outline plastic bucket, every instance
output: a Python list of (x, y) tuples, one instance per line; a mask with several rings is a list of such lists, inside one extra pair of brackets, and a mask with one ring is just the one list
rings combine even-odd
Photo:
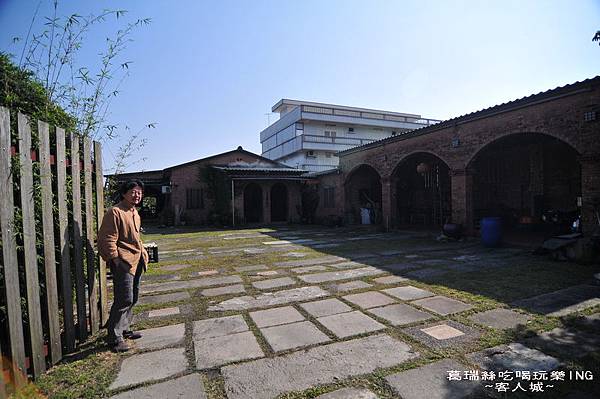
[(501, 219), (498, 217), (487, 217), (482, 219), (480, 224), (481, 238), (483, 245), (489, 247), (493, 247), (498, 246), (501, 242), (502, 236), (502, 232)]

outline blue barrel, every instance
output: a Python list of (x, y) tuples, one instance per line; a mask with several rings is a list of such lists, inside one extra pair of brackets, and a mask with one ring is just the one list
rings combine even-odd
[(501, 219), (498, 217), (487, 217), (481, 219), (480, 227), (482, 243), (488, 247), (494, 247), (499, 245), (501, 241), (502, 237), (502, 232)]

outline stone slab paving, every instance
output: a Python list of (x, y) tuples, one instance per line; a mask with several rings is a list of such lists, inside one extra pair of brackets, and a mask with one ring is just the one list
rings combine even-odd
[(415, 261), (415, 263), (427, 266), (445, 266), (453, 262), (449, 261), (451, 260), (443, 259), (425, 259), (423, 260)]
[(317, 318), (317, 321), (324, 326), (335, 335), (340, 338), (350, 337), (354, 335), (381, 330), (387, 327), (359, 311), (354, 311), (352, 312), (337, 314)]
[(373, 283), (374, 282), (378, 284), (382, 284), (386, 285), (397, 284), (408, 280), (407, 278), (399, 276), (383, 276), (385, 277), (381, 277), (373, 279)]
[(110, 386), (110, 390), (166, 378), (184, 372), (188, 366), (188, 362), (185, 353), (185, 348), (173, 348), (133, 355), (124, 359), (116, 378)]
[(472, 308), (472, 306), (463, 302), (454, 299), (439, 295), (437, 296), (421, 299), (412, 302), (412, 303), (441, 315), (447, 315), (462, 312), (468, 310)]
[(244, 285), (240, 284), (231, 285), (222, 287), (205, 289), (200, 291), (200, 295), (208, 297), (212, 297), (224, 295), (244, 293), (245, 291)]
[(378, 396), (368, 389), (347, 387), (328, 393), (317, 396), (315, 399), (378, 399)]
[(384, 256), (395, 256), (404, 253), (404, 251), (400, 250), (386, 250), (382, 251), (376, 253), (379, 255)]
[(346, 257), (353, 260), (357, 260), (375, 257), (379, 255), (369, 252), (352, 252), (354, 253), (349, 253), (345, 254), (345, 258)]
[(600, 304), (600, 286), (586, 285), (577, 285), (549, 293), (517, 301), (512, 303), (513, 306), (525, 308), (533, 312), (556, 317), (562, 316)]
[(264, 290), (282, 287), (297, 284), (297, 281), (290, 277), (282, 277), (280, 278), (270, 279), (253, 282), (252, 284), (255, 288), (259, 289)]
[(249, 313), (252, 319), (258, 327), (267, 327), (296, 322), (305, 320), (304, 316), (297, 311), (294, 307), (290, 306), (283, 307), (252, 312)]
[(267, 266), (263, 264), (258, 264), (260, 265), (255, 265), (243, 266), (235, 267), (234, 270), (238, 272), (245, 272), (263, 270), (267, 270), (268, 268)]
[(466, 356), (473, 362), (478, 365), (484, 370), (494, 371), (513, 370), (538, 370), (549, 371), (557, 369), (561, 364), (556, 358), (549, 356), (538, 350), (530, 348), (520, 343), (513, 343), (506, 345), (502, 345), (486, 349), (482, 351), (472, 353)]
[(207, 307), (209, 311), (245, 310), (247, 309), (262, 308), (278, 305), (319, 298), (325, 296), (329, 296), (329, 292), (317, 286), (307, 286), (287, 290), (283, 290), (270, 293), (266, 293), (255, 297), (249, 296), (238, 297), (223, 301), (218, 304)]
[(142, 336), (140, 339), (135, 340), (135, 348), (143, 350), (152, 350), (161, 349), (172, 346), (178, 346), (184, 344), (185, 332), (185, 324), (179, 324), (141, 330)]
[(394, 263), (390, 264), (384, 264), (379, 267), (381, 268), (392, 273), (397, 272), (402, 272), (409, 269), (416, 269), (422, 266), (416, 265), (409, 263)]
[(233, 236), (227, 237), (223, 237), (224, 240), (233, 240), (246, 239), (259, 238), (263, 238), (264, 240), (265, 236), (262, 234), (246, 234), (248, 235)]
[(179, 307), (170, 307), (168, 308), (159, 309), (148, 311), (147, 313), (147, 317), (150, 318), (170, 317), (171, 316), (179, 315), (181, 312)]
[(316, 265), (314, 266), (310, 266), (295, 268), (291, 269), (293, 272), (299, 274), (312, 272), (319, 271), (326, 271), (329, 269), (325, 266), (320, 265)]
[(219, 272), (220, 271), (216, 270), (212, 269), (214, 270), (209, 270), (196, 272), (190, 275), (201, 277), (209, 276), (218, 274)]
[(480, 386), (477, 381), (449, 381), (447, 378), (449, 370), (468, 370), (469, 368), (452, 359), (446, 359), (413, 369), (390, 375), (385, 378), (387, 382), (394, 390), (399, 395), (404, 399), (458, 399), (472, 397), (478, 393), (483, 393)]
[(267, 252), (267, 250), (263, 248), (246, 248), (248, 249), (244, 249), (243, 252), (249, 254), (259, 254)]
[(278, 357), (257, 360), (242, 364), (223, 367), (221, 371), (225, 382), (225, 389), (228, 399), (270, 399), (287, 392), (304, 390), (318, 385), (329, 384), (353, 376), (371, 373), (377, 369), (391, 367), (405, 362), (418, 356), (408, 345), (389, 336), (382, 334), (348, 341), (328, 344)]
[(367, 309), (387, 305), (395, 302), (395, 300), (387, 296), (376, 291), (367, 291), (367, 292), (343, 296), (342, 298), (364, 309)]
[(188, 264), (175, 264), (171, 265), (161, 266), (160, 269), (166, 271), (177, 271), (192, 267), (192, 265)]
[(143, 274), (142, 277), (142, 282), (147, 282), (168, 281), (173, 281), (180, 280), (182, 276), (175, 274), (155, 274), (151, 275)]
[(259, 329), (274, 352), (276, 352), (303, 347), (327, 342), (331, 341), (328, 336), (319, 330), (315, 325), (308, 321), (304, 321), (276, 326)]
[(427, 320), (435, 317), (430, 314), (419, 310), (405, 304), (395, 304), (371, 309), (370, 308), (369, 312), (381, 318), (386, 320), (395, 326), (399, 326)]
[(306, 253), (298, 252), (290, 252), (285, 254), (284, 255), (284, 256), (297, 258), (301, 258), (307, 256), (307, 254)]
[(475, 329), (451, 320), (447, 320), (443, 322), (437, 322), (423, 326), (416, 326), (403, 329), (403, 332), (413, 337), (426, 345), (436, 349), (441, 349), (451, 347), (458, 347), (471, 342), (479, 338), (481, 334)]
[(319, 317), (348, 312), (354, 310), (349, 306), (336, 298), (332, 298), (328, 299), (300, 304), (302, 308), (314, 317)]
[(403, 275), (412, 279), (427, 279), (432, 277), (436, 277), (448, 273), (449, 271), (444, 269), (438, 268), (424, 268), (426, 269), (421, 269), (407, 272)]
[(141, 286), (140, 291), (143, 294), (177, 290), (182, 290), (194, 288), (198, 288), (230, 284), (241, 283), (243, 282), (240, 276), (234, 275), (229, 276), (215, 277), (208, 277), (200, 279), (196, 279), (183, 281), (175, 281), (163, 283), (148, 284)]
[(332, 242), (330, 243), (325, 243), (313, 245), (312, 247), (316, 249), (324, 248), (328, 248), (337, 247), (341, 245), (341, 243), (338, 243)]
[(356, 268), (370, 266), (366, 264), (354, 261), (346, 261), (344, 262), (338, 263), (331, 265), (333, 267), (337, 269), (343, 270), (348, 269), (354, 269)]
[(279, 262), (273, 263), (274, 266), (279, 267), (290, 267), (290, 268), (294, 267), (309, 266), (321, 264), (329, 264), (344, 261), (345, 259), (341, 257), (337, 256), (327, 256), (321, 257), (308, 259), (296, 260)]
[(268, 241), (262, 242), (262, 244), (267, 245), (281, 245), (290, 244), (293, 242), (286, 240), (275, 240), (273, 241)]
[(564, 358), (581, 358), (592, 352), (600, 351), (600, 335), (594, 334), (570, 328), (556, 328), (550, 331), (542, 333), (535, 337), (526, 340), (526, 344), (531, 347), (535, 347), (545, 351), (555, 353)]
[(341, 271), (310, 274), (299, 276), (300, 279), (308, 283), (321, 283), (330, 281), (334, 281), (358, 278), (368, 276), (376, 275), (386, 273), (386, 272), (381, 270), (370, 266), (361, 268)]
[(244, 332), (220, 336), (211, 338), (194, 340), (196, 367), (201, 370), (218, 367), (231, 362), (261, 358), (264, 354), (251, 330)]
[(176, 293), (167, 294), (148, 296), (144, 296), (139, 298), (138, 303), (139, 305), (158, 304), (187, 300), (191, 298), (189, 292), (178, 292)]
[(128, 391), (112, 396), (111, 399), (181, 399), (186, 398), (205, 399), (207, 398), (200, 374), (191, 374), (182, 377)]
[(193, 333), (194, 339), (203, 339), (217, 337), (232, 334), (248, 331), (249, 329), (242, 315), (233, 315), (224, 317), (202, 320), (193, 322)]
[(254, 273), (250, 273), (257, 276), (259, 276), (264, 277), (277, 275), (284, 274), (284, 272), (276, 270), (266, 270), (264, 271), (258, 271)]
[(494, 309), (475, 314), (469, 317), (469, 319), (476, 323), (492, 328), (501, 329), (511, 329), (515, 328), (519, 325), (526, 325), (530, 317), (526, 315), (507, 309)]
[(387, 289), (381, 290), (385, 293), (392, 296), (405, 301), (420, 299), (436, 295), (426, 290), (421, 289), (413, 286), (407, 285), (409, 286), (398, 287)]
[(372, 285), (363, 281), (358, 280), (360, 281), (352, 281), (344, 283), (336, 284), (334, 284), (328, 287), (334, 292), (345, 292), (372, 287)]

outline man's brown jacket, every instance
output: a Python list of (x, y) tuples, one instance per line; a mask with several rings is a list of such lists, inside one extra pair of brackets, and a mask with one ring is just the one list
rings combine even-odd
[(135, 275), (136, 269), (142, 259), (144, 267), (148, 262), (148, 255), (142, 243), (140, 236), (140, 231), (141, 219), (135, 207), (129, 209), (123, 202), (119, 202), (118, 204), (110, 208), (104, 216), (98, 235), (98, 248), (100, 256), (108, 263), (118, 258), (130, 265), (129, 273)]

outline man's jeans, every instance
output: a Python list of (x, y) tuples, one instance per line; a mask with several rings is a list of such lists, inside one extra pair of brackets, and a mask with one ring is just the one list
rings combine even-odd
[(143, 265), (141, 261), (137, 268), (135, 276), (133, 276), (125, 270), (112, 264), (110, 266), (113, 278), (114, 300), (107, 325), (109, 342), (116, 343), (123, 341), (123, 331), (130, 329), (130, 325), (133, 317), (132, 308), (137, 303), (139, 292), (139, 286), (141, 277), (143, 270)]

